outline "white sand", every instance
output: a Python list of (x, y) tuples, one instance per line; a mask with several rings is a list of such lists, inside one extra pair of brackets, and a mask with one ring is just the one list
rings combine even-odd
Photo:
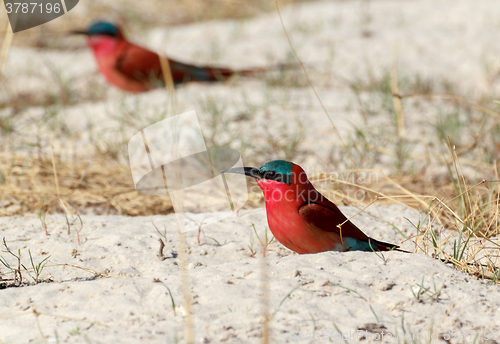
[[(185, 312), (182, 296), (178, 258), (157, 259), (159, 236), (148, 217), (84, 216), (80, 246), (73, 231), (68, 237), (64, 216), (48, 215), (49, 236), (45, 235), (37, 216), (0, 217), (0, 237), (5, 237), (11, 250), (21, 249), (24, 265), (29, 266), (28, 248), (37, 262), (51, 255), (41, 277), (54, 282), (0, 290), (0, 343), (51, 343), (58, 342), (127, 343), (174, 343), (183, 341)], [(362, 120), (354, 96), (339, 77), (365, 80), (369, 70), (381, 76), (392, 63), (394, 46), (400, 42), (399, 73), (407, 76), (422, 75), (436, 80), (445, 79), (470, 92), (471, 99), (482, 90), (498, 91), (496, 53), (499, 57), (500, 1), (403, 1), (360, 1), (316, 2), (282, 9), (284, 20), (297, 51), (311, 69), (311, 79), (345, 139)], [(286, 294), (302, 283), (283, 303), (271, 323), (271, 343), (286, 343), (312, 332), (349, 333), (376, 323), (387, 333), (442, 333), (448, 330), (498, 331), (495, 343), (500, 343), (500, 288), (459, 272), (423, 254), (385, 253), (385, 259), (369, 252), (327, 253), (298, 256), (275, 242), (268, 255), (270, 300), (268, 308), (272, 315)], [(258, 343), (263, 329), (260, 305), (261, 260), (250, 257), (252, 222), (261, 234), (266, 226), (264, 210), (242, 211), (239, 217), (226, 218), (217, 229), (206, 230), (199, 247), (195, 230), (187, 233), (196, 343)], [(71, 134), (58, 136), (55, 149), (88, 150), (90, 134), (101, 140), (118, 140), (115, 128), (122, 128), (125, 109), (139, 115), (132, 126), (123, 128), (123, 151), (137, 127), (145, 127), (155, 122), (165, 107), (166, 94), (163, 89), (139, 95), (128, 95), (107, 86), (97, 71), (89, 50), (62, 52), (13, 47), (5, 69), (10, 85), (0, 93), (2, 99), (23, 92), (42, 94), (60, 90), (46, 62), (54, 64), (64, 79), (72, 81), (77, 97), (97, 93), (97, 99), (59, 109), (57, 120), (71, 128)], [(201, 117), (200, 99), (225, 105), (230, 119), (246, 113), (251, 119), (237, 137), (260, 148), (267, 146), (262, 124), (285, 134), (297, 131), (296, 118), (304, 124), (304, 154), (297, 161), (309, 171), (342, 168), (324, 163), (330, 146), (341, 146), (309, 88), (268, 88), (263, 80), (245, 78), (226, 84), (192, 84), (177, 88), (178, 113), (197, 108)], [(130, 38), (187, 61), (218, 63), (236, 68), (272, 65), (286, 59), (289, 48), (276, 13), (244, 21), (223, 21), (152, 30), (147, 36)], [(419, 214), (398, 206), (372, 208), (353, 219), (372, 238), (400, 244), (402, 236), (386, 222), (396, 225), (406, 236), (416, 231), (405, 218), (418, 222)], [(437, 112), (432, 106), (416, 107), (405, 105), (408, 137), (423, 140), (415, 155), (428, 145), (426, 135)], [(42, 108), (35, 108), (13, 119), (12, 126), (23, 131), (24, 139), (49, 123), (38, 121), (46, 114)], [(174, 216), (153, 218), (161, 231), (165, 223), (168, 241), (164, 253), (168, 256), (178, 248)], [(418, 300), (413, 295), (424, 278), (423, 287), (431, 289)], [(40, 137), (44, 149), (48, 149), (53, 132)], [(389, 119), (374, 115), (369, 124), (384, 124)], [(170, 288), (176, 305), (176, 316), (166, 287)], [(242, 151), (245, 161), (252, 160), (252, 151)], [(487, 342), (484, 331), (475, 343)], [(450, 343), (464, 342), (453, 334)], [(1, 277), (11, 275), (0, 265)], [(350, 216), (358, 209), (342, 208)], [(1, 255), (14, 264), (12, 257), (2, 251)], [(253, 249), (258, 250), (260, 244), (254, 236)], [(471, 173), (478, 175), (480, 171), (473, 165)], [(379, 161), (376, 167), (383, 168), (386, 161)], [(434, 286), (441, 291), (434, 299)], [(413, 250), (409, 241), (402, 247)], [(69, 14), (78, 15), (79, 6)], [(34, 309), (40, 314), (37, 325)], [(366, 24), (367, 14), (373, 19)]]
[[(0, 339), (2, 343), (41, 342), (42, 335), (37, 328), (33, 310), (40, 312), (39, 321), (41, 330), (48, 342), (54, 342), (55, 330), (61, 342), (78, 343), (87, 338), (92, 342), (136, 343), (142, 341), (156, 343), (174, 343), (176, 337), (183, 338), (184, 311), (178, 257), (161, 260), (157, 257), (160, 236), (151, 224), (152, 219), (161, 231), (166, 226), (167, 244), (163, 253), (168, 257), (178, 248), (174, 216), (129, 218), (117, 216), (84, 216), (79, 246), (74, 232), (68, 237), (65, 217), (54, 215), (47, 218), (50, 236), (46, 236), (36, 216), (0, 218), (0, 232), (14, 251), (20, 248), (26, 265), (29, 247), (37, 263), (50, 254), (49, 262), (42, 273), (41, 279), (51, 278), (53, 282), (1, 290), (0, 308), (2, 328)], [(292, 334), (340, 330), (345, 334), (371, 323), (382, 325), (393, 335), (407, 331), (415, 333), (442, 332), (448, 330), (499, 330), (500, 294), (496, 285), (474, 279), (422, 254), (384, 253), (385, 261), (373, 253), (355, 252), (341, 253), (331, 252), (309, 255), (298, 255), (277, 244), (270, 244), (268, 257), (270, 301), (268, 307), (270, 314), (274, 313), (287, 293), (302, 283), (282, 304), (271, 323), (272, 343), (292, 342)], [(262, 322), (260, 303), (261, 259), (250, 257), (251, 223), (255, 224), (261, 238), (266, 224), (264, 210), (242, 211), (240, 216), (227, 218), (215, 229), (205, 231), (198, 247), (195, 231), (187, 232), (191, 291), (194, 301), (196, 343), (257, 343), (261, 340)], [(355, 219), (368, 234), (382, 240), (399, 243), (401, 237), (392, 227), (364, 213)], [(417, 213), (392, 206), (376, 209), (384, 219), (397, 224), (402, 215), (415, 219)], [(425, 287), (431, 289), (417, 301), (410, 290), (418, 291), (423, 278)], [(408, 222), (402, 221), (399, 228), (408, 235), (415, 230)], [(174, 315), (170, 298), (164, 285), (169, 286), (176, 305), (176, 315)], [(434, 286), (442, 292), (433, 299)], [(254, 235), (254, 249), (258, 250), (260, 245)], [(69, 334), (79, 328), (78, 334)]]

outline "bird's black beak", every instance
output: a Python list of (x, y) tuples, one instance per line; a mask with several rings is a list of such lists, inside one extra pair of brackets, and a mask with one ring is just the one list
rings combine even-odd
[(233, 168), (226, 170), (220, 172), (223, 173), (232, 173), (241, 174), (258, 179), (262, 179), (263, 177), (261, 173), (257, 168), (249, 167), (235, 167), (237, 168)]
[(89, 34), (89, 32), (84, 30), (73, 30), (69, 32), (68, 31), (68, 35), (84, 35), (88, 36)]

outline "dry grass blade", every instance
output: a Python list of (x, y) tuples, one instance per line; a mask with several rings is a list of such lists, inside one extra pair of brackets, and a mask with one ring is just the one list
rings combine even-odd
[[(396, 114), (398, 129), (398, 133), (400, 137), (406, 137), (406, 129), (404, 121), (404, 117), (402, 109), (402, 103), (400, 97), (393, 96), (393, 102), (394, 110)], [(393, 64), (391, 70), (391, 77), (390, 84), (391, 90), (393, 94), (399, 94), (398, 79), (398, 74), (397, 70), (399, 50), (400, 45), (399, 42), (395, 45), (394, 52)]]
[(263, 317), (262, 339), (261, 342), (263, 344), (270, 344), (270, 321), (271, 319), (269, 313), (269, 292), (270, 288), (268, 270), (269, 270), (267, 260), (265, 256), (264, 256), (260, 258), (261, 260), (260, 268), (261, 278), (261, 294), (260, 301), (261, 313)]
[(56, 190), (56, 194), (59, 201), (64, 210), (67, 215), (70, 215), (71, 213), (68, 208), (64, 201), (62, 200), (60, 192), (59, 183), (58, 178), (56, 165), (53, 148), (53, 144), (51, 144), (51, 159), (53, 170), (55, 182)]
[[(11, 44), (12, 44), (13, 37), (13, 33), (7, 16), (4, 16), (6, 25), (4, 40), (3, 40), (0, 52), (0, 78), (1, 78), (3, 67), (5, 63), (7, 60)], [(3, 0), (2, 2), (2, 8), (3, 6)]]
[(163, 74), (166, 87), (169, 93), (173, 96), (174, 92), (175, 92), (174, 83), (171, 71), (169, 62), (167, 57), (162, 55), (159, 55), (162, 70), (162, 74)]

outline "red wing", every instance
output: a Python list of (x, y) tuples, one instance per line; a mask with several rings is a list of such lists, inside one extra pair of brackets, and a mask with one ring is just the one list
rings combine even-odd
[[(365, 235), (362, 231), (349, 221), (344, 223), (347, 219), (341, 212), (336, 205), (330, 202), (320, 202), (323, 204), (317, 203), (313, 203), (305, 204), (299, 208), (299, 214), (305, 221), (319, 229), (330, 232), (334, 232), (340, 235), (341, 234), (343, 238), (350, 237), (359, 240), (367, 241), (369, 237)], [(337, 225), (342, 224), (342, 233)]]
[(161, 64), (158, 55), (155, 53), (139, 46), (126, 42), (121, 52), (118, 56), (115, 68), (123, 74), (128, 77), (135, 80), (140, 81), (152, 80), (154, 78), (162, 80), (162, 75)]

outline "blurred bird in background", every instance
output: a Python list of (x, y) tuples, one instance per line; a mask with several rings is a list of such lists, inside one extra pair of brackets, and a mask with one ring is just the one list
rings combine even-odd
[[(99, 21), (90, 25), (87, 30), (76, 30), (70, 33), (87, 35), (87, 43), (93, 51), (100, 72), (104, 75), (108, 82), (125, 91), (137, 93), (144, 92), (156, 87), (165, 86), (160, 58), (156, 53), (127, 41), (119, 27), (109, 22)], [(223, 81), (235, 74), (247, 74), (265, 71), (261, 68), (235, 71), (227, 68), (220, 68), (205, 66), (196, 66), (183, 63), (172, 59), (168, 59), (170, 70), (174, 84), (178, 84), (191, 81)]]

